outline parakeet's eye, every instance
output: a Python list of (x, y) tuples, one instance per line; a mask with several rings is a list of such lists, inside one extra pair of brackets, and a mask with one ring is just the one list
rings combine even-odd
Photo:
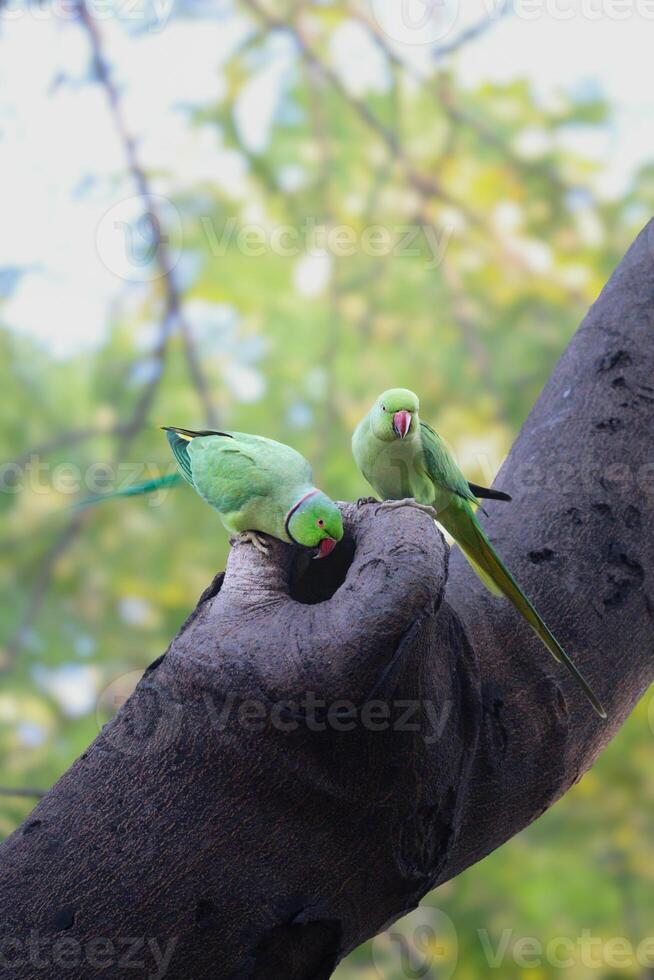
[(382, 405), (382, 409), (385, 413), (387, 410), (385, 405)]
[(318, 527), (323, 528), (325, 524), (324, 520), (322, 519), (318, 519), (317, 522)]

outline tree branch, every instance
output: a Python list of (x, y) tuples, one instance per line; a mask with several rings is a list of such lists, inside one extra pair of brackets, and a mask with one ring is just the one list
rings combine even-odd
[[(77, 17), (89, 37), (96, 77), (105, 90), (118, 137), (124, 148), (127, 164), (143, 202), (145, 210), (151, 217), (152, 242), (164, 286), (164, 305), (157, 344), (152, 354), (155, 368), (151, 379), (144, 387), (129, 419), (115, 427), (114, 433), (119, 437), (114, 456), (114, 462), (120, 462), (145, 424), (163, 373), (170, 338), (177, 329), (181, 334), (191, 378), (204, 409), (207, 425), (217, 426), (217, 414), (195, 347), (190, 329), (182, 315), (180, 295), (175, 283), (170, 258), (162, 232), (161, 220), (146, 174), (139, 161), (135, 143), (126, 126), (119, 93), (113, 81), (98, 27), (84, 1), (80, 0), (77, 7)], [(41, 608), (60, 559), (75, 541), (90, 513), (85, 511), (73, 515), (43, 557), (18, 627), (7, 642), (0, 665), (0, 673), (11, 668), (22, 650)], [(70, 445), (89, 436), (92, 430), (82, 430), (54, 438), (45, 446)]]
[(329, 84), (333, 89), (383, 143), (392, 157), (400, 167), (412, 188), (425, 200), (437, 199), (455, 208), (464, 215), (472, 225), (481, 226), (482, 222), (480, 216), (471, 210), (466, 203), (456, 199), (446, 191), (437, 179), (419, 171), (396, 138), (392, 130), (383, 123), (363, 100), (349, 92), (336, 72), (320, 58), (299, 27), (269, 13), (259, 0), (241, 0), (270, 30), (283, 31), (293, 37), (302, 56)]
[(451, 306), (451, 315), (463, 339), (472, 363), (475, 367), (484, 390), (491, 393), (494, 397), (497, 412), (503, 423), (509, 424), (503, 409), (505, 402), (504, 392), (500, 391), (493, 375), (492, 364), (488, 349), (479, 332), (475, 318), (475, 311), (466, 295), (460, 276), (455, 266), (444, 259), (440, 267), (443, 282), (449, 291)]
[(44, 789), (30, 788), (20, 788), (0, 787), (0, 797), (32, 798), (41, 798), (45, 796), (48, 791)]
[[(0, 664), (0, 674), (11, 669), (22, 651), (39, 614), (60, 560), (76, 540), (92, 511), (85, 510), (73, 514), (41, 560), (37, 575), (32, 585), (19, 625), (7, 641)], [(152, 356), (156, 366), (151, 378), (144, 388), (129, 419), (118, 427), (119, 441), (113, 457), (115, 465), (123, 460), (130, 445), (142, 429), (162, 376), (167, 349), (171, 333), (172, 315), (169, 309), (162, 318), (158, 341)]]
[(214, 427), (218, 426), (218, 414), (196, 350), (190, 326), (182, 315), (180, 295), (176, 285), (169, 253), (162, 232), (161, 217), (146, 174), (139, 160), (135, 141), (129, 132), (123, 113), (120, 95), (112, 77), (110, 66), (104, 51), (103, 40), (97, 25), (84, 0), (80, 0), (78, 7), (78, 17), (88, 36), (91, 47), (96, 77), (105, 90), (117, 135), (123, 147), (129, 171), (133, 178), (144, 205), (145, 211), (151, 218), (154, 251), (162, 277), (165, 293), (166, 315), (173, 320), (181, 335), (191, 379), (203, 407), (207, 425)]
[(476, 23), (470, 26), (455, 37), (452, 41), (435, 46), (432, 53), (435, 59), (441, 60), (457, 52), (472, 42), (478, 40), (502, 20), (513, 12), (513, 3), (508, 0), (504, 0), (499, 11), (492, 16), (483, 17)]
[(101, 436), (111, 436), (122, 435), (126, 429), (123, 424), (107, 427), (99, 426), (90, 426), (85, 428), (73, 429), (59, 433), (50, 438), (27, 449), (12, 460), (8, 460), (0, 465), (0, 471), (4, 470), (8, 472), (22, 470), (28, 465), (34, 457), (41, 457), (58, 451), (65, 448), (70, 448), (88, 440)]
[[(328, 318), (324, 332), (324, 347), (320, 361), (326, 383), (317, 453), (314, 458), (314, 470), (316, 482), (321, 484), (321, 474), (333, 448), (334, 423), (338, 416), (337, 379), (336, 367), (339, 345), (341, 320), (340, 295), (335, 256), (331, 255), (333, 265), (329, 278), (326, 314)], [(313, 63), (306, 63), (306, 77), (313, 134), (319, 149), (319, 179), (322, 196), (322, 213), (319, 218), (328, 228), (334, 225), (334, 211), (331, 183), (334, 163), (328, 127), (324, 112), (322, 84), (324, 80)]]
[[(538, 161), (524, 160), (514, 153), (508, 143), (499, 136), (495, 128), (459, 106), (447, 76), (441, 75), (438, 79), (438, 106), (447, 116), (453, 124), (472, 130), (482, 141), (497, 150), (511, 167), (518, 172), (538, 174), (555, 186), (560, 191), (566, 191), (564, 183), (554, 168)], [(403, 59), (394, 50), (379, 26), (374, 20), (359, 10), (350, 7), (349, 13), (366, 29), (374, 43), (393, 66), (404, 72), (423, 86), (426, 82), (426, 76), (422, 73), (410, 62)], [(459, 49), (480, 36), (513, 11), (510, 3), (504, 6), (498, 16), (484, 20), (465, 31), (457, 38), (447, 50), (451, 52)], [(434, 53), (438, 57), (448, 52), (439, 47)]]

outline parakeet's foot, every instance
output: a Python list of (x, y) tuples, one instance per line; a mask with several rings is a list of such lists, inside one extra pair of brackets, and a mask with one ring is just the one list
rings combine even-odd
[(267, 556), (269, 555), (269, 546), (265, 540), (264, 536), (255, 531), (245, 531), (230, 538), (230, 544), (245, 543), (250, 543), (261, 553)]
[(357, 510), (368, 504), (377, 504), (379, 503), (378, 499), (372, 496), (366, 497), (358, 497), (356, 504)]
[(436, 520), (438, 517), (438, 511), (433, 507), (419, 503), (413, 498), (404, 498), (406, 499), (385, 501), (376, 508), (375, 516), (382, 510), (388, 510), (397, 509), (405, 507), (411, 507), (427, 514)]

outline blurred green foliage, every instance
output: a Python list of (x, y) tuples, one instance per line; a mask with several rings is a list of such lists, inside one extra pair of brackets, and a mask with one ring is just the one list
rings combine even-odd
[[(605, 126), (611, 108), (598, 100), (543, 105), (523, 82), (463, 91), (449, 62), (421, 77), (400, 62), (368, 24), (389, 79), (383, 90), (361, 95), (333, 83), (329, 37), (350, 15), (340, 1), (287, 20), (296, 47), (266, 148), (257, 153), (245, 145), (234, 115), (245, 87), (271, 56), (271, 33), (260, 22), (225, 67), (226, 95), (218, 102), (188, 113), (188, 125), (214, 132), (244, 168), (247, 196), (234, 196), (204, 180), (174, 197), (184, 235), (172, 252), (198, 269), (182, 300), (221, 425), (289, 441), (314, 462), (318, 484), (339, 500), (368, 492), (349, 455), (349, 434), (375, 394), (389, 385), (406, 385), (421, 393), (422, 414), (446, 433), (470, 479), (491, 479), (575, 327), (652, 206), (654, 185), (652, 168), (639, 175), (624, 202), (599, 201), (593, 190), (594, 167), (565, 148), (567, 131)], [(28, 622), (23, 619), (46, 555), (66, 526), (72, 463), (84, 477), (78, 491), (88, 491), (89, 467), (113, 460), (119, 441), (113, 427), (129, 418), (158, 367), (153, 355), (164, 302), (164, 281), (159, 277), (145, 289), (130, 287), (106, 337), (92, 351), (58, 360), (14, 331), (0, 330), (3, 459), (21, 464), (3, 471), (0, 579), (5, 668), (0, 696), (1, 786), (49, 786), (95, 736), (106, 715), (95, 705), (102, 692), (124, 674), (126, 691), (142, 669), (162, 652), (212, 576), (225, 562), (228, 541), (215, 515), (186, 487), (157, 498), (108, 503), (91, 512), (58, 559)], [(651, 932), (653, 840), (647, 814), (654, 792), (648, 705), (643, 702), (591, 773), (536, 824), (428, 899), (453, 921), (459, 947), (456, 977), (483, 977), (490, 970), (478, 930), (486, 930), (494, 947), (508, 928), (513, 936), (498, 975), (534, 980), (562, 972), (550, 964), (522, 967), (510, 951), (520, 937), (579, 937), (586, 928), (604, 940), (623, 935), (636, 944)], [(187, 369), (181, 337), (174, 333), (145, 423), (131, 441), (124, 462), (167, 472), (171, 458), (158, 424), (202, 425), (202, 406)], [(356, 950), (338, 972), (339, 978), (404, 978), (392, 941)], [(653, 975), (640, 968), (586, 967), (578, 956), (565, 972), (570, 978)], [(0, 830), (7, 835), (31, 808), (28, 799), (0, 798)], [(324, 245), (325, 234), (336, 229), (355, 246), (348, 255)], [(286, 255), (270, 242), (280, 228), (289, 230)], [(14, 658), (9, 642), (19, 629), (21, 649)], [(427, 976), (447, 975), (435, 965)]]

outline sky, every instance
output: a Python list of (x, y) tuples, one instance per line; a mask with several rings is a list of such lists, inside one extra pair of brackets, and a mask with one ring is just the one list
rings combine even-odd
[[(129, 262), (120, 228), (140, 210), (102, 90), (89, 82), (89, 39), (70, 18), (46, 13), (33, 3), (19, 9), (11, 5), (0, 18), (0, 129), (4, 178), (0, 185), (0, 211), (4, 233), (0, 238), (0, 283), (9, 293), (2, 316), (11, 328), (39, 339), (55, 355), (64, 357), (100, 342), (116, 304), (132, 301), (147, 287), (150, 272)], [(515, 0), (510, 14), (495, 21), (492, 28), (448, 58), (464, 87), (527, 76), (541, 100), (554, 104), (562, 93), (602, 94), (613, 108), (611, 121), (598, 135), (579, 129), (566, 137), (587, 155), (602, 162), (595, 189), (606, 198), (623, 194), (635, 170), (652, 156), (654, 110), (653, 62), (654, 0)], [(247, 17), (227, 0), (204, 0), (216, 13), (216, 18), (179, 19), (167, 0), (160, 0), (153, 27), (143, 30), (134, 13), (142, 9), (122, 1), (99, 24), (121, 88), (129, 130), (139, 135), (139, 152), (145, 167), (158, 170), (152, 186), (163, 202), (202, 181), (218, 186), (233, 199), (246, 202), (246, 170), (238, 154), (221, 146), (216, 127), (190, 127), (187, 108), (207, 105), (225, 97), (222, 64), (252, 28)], [(361, 0), (363, 13), (378, 24), (397, 51), (420, 71), (432, 71), (434, 46), (446, 45), (494, 8), (494, 0), (466, 0), (465, 10), (454, 0)], [(288, 38), (279, 34), (269, 38), (264, 57), (233, 109), (243, 142), (255, 153), (265, 151), (272, 125), (292, 69), (294, 50)], [(329, 49), (330, 62), (350, 90), (360, 96), (384, 89), (389, 80), (383, 57), (354, 20), (340, 27)], [(319, 271), (315, 262), (298, 260), (294, 287), (308, 295)], [(193, 273), (192, 262), (178, 268), (182, 288)], [(29, 270), (19, 277), (12, 273), (18, 267)], [(301, 179), (289, 168), (288, 181)]]

